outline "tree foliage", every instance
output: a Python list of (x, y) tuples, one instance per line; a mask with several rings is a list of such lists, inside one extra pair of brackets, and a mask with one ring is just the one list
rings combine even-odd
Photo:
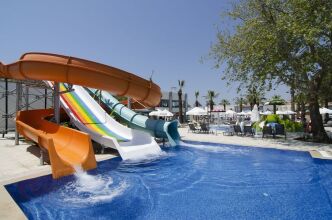
[(210, 111), (214, 111), (213, 110), (215, 104), (214, 99), (218, 97), (219, 94), (212, 90), (208, 90), (207, 95), (205, 97), (207, 100), (207, 104), (209, 105)]
[(217, 33), (217, 41), (211, 48), (211, 56), (215, 61), (215, 67), (219, 68), (224, 62), (228, 66), (222, 77), (230, 81), (239, 81), (243, 85), (251, 85), (255, 83), (271, 88), (276, 83), (283, 83), (295, 89), (295, 93), (304, 93), (308, 100), (314, 138), (321, 141), (327, 140), (327, 136), (322, 124), (322, 119), (319, 113), (319, 96), (332, 93), (331, 83), (332, 65), (332, 0), (248, 0), (237, 3), (227, 15), (237, 21), (234, 30), (229, 31), (223, 30)]
[(230, 103), (227, 99), (222, 99), (220, 103), (221, 106), (222, 104), (225, 112), (226, 110), (226, 106), (231, 104)]
[(199, 105), (198, 99), (199, 95), (200, 94), (198, 90), (196, 91), (195, 92), (195, 107), (199, 107), (200, 103)]

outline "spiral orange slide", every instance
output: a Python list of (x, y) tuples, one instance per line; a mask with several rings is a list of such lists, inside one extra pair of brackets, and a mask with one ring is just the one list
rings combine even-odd
[[(62, 82), (95, 88), (112, 92), (113, 94), (132, 97), (148, 106), (155, 106), (160, 103), (161, 94), (160, 87), (153, 83), (152, 81), (146, 80), (135, 75), (119, 69), (90, 61), (67, 56), (44, 53), (25, 53), (17, 62), (6, 65), (0, 63), (0, 77), (21, 80), (46, 80), (58, 82)], [(85, 133), (49, 122), (45, 118), (53, 114), (53, 110), (31, 110), (18, 112), (16, 122), (19, 133), (25, 137), (37, 143), (41, 147), (45, 148), (49, 153), (53, 177), (56, 178), (73, 173), (75, 165), (79, 165), (86, 170), (92, 169), (96, 167), (96, 162), (92, 147), (90, 136)]]

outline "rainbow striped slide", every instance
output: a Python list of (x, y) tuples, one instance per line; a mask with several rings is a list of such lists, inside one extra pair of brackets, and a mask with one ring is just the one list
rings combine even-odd
[(151, 135), (145, 132), (129, 128), (119, 123), (104, 111), (101, 107), (88, 93), (82, 86), (73, 85), (72, 90), (68, 90), (68, 85), (60, 82), (60, 90), (61, 94), (60, 99), (62, 106), (71, 119), (71, 122), (80, 130), (89, 134), (93, 140), (101, 144), (102, 146), (117, 149), (123, 160), (132, 159), (144, 158), (148, 155), (160, 154), (161, 150), (159, 146)]

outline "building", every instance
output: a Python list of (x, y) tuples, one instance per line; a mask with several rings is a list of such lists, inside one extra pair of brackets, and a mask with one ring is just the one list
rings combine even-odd
[[(179, 104), (178, 93), (174, 92), (162, 92), (162, 96), (158, 108), (162, 110), (165, 109), (166, 109), (174, 114), (174, 116), (178, 117), (179, 115)], [(182, 98), (183, 105), (182, 106), (184, 117), (185, 115), (185, 114), (188, 110), (188, 97), (186, 93), (183, 93)]]

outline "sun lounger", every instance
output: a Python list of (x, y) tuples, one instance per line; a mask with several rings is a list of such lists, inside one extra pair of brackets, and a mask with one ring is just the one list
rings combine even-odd
[(286, 133), (285, 128), (283, 124), (276, 124), (275, 127), (275, 131), (274, 135), (284, 135), (286, 140)]
[(283, 124), (276, 124), (272, 127), (273, 126), (264, 126), (263, 129), (263, 134), (262, 138), (263, 138), (269, 135), (274, 137), (272, 138), (275, 138), (277, 134), (278, 135), (284, 135), (286, 140), (286, 133), (285, 128)]
[(244, 135), (248, 136), (247, 135), (251, 136), (255, 135), (254, 134), (252, 127), (253, 126), (244, 126), (244, 133), (243, 131)]
[(242, 136), (243, 134), (242, 130), (241, 129), (240, 125), (235, 125), (233, 126), (234, 130), (234, 133), (239, 136)]
[(201, 132), (208, 133), (212, 132), (208, 126), (207, 124), (203, 123), (200, 124), (201, 130), (200, 128)]
[(263, 133), (262, 138), (267, 137), (265, 136), (271, 135), (272, 137), (273, 133), (272, 128), (271, 126), (264, 126), (262, 132)]
[(200, 131), (200, 129), (196, 128), (196, 126), (192, 123), (188, 123), (189, 126), (188, 133), (191, 131), (191, 132), (196, 133)]

